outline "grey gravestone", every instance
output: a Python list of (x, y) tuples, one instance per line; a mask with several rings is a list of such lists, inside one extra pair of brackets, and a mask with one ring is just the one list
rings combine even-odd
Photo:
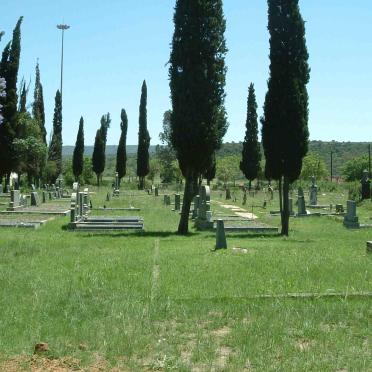
[(306, 209), (304, 196), (298, 196), (298, 215), (305, 215), (307, 214)]
[(36, 191), (36, 188), (34, 184), (31, 184), (31, 187), (32, 191)]
[(180, 194), (175, 194), (175, 211), (179, 211), (180, 210), (181, 200)]
[(356, 214), (356, 202), (354, 201), (349, 200), (348, 202), (347, 200), (347, 212), (344, 218), (344, 222), (343, 223), (345, 227), (350, 228), (360, 228), (359, 219)]
[(371, 196), (371, 182), (369, 179), (367, 170), (364, 170), (363, 175), (363, 177), (361, 181), (362, 191), (362, 200), (369, 199)]
[(155, 197), (158, 197), (159, 195), (159, 191), (158, 187), (155, 187)]
[(304, 193), (302, 188), (301, 185), (298, 189), (298, 197), (302, 196), (303, 197), (304, 197)]
[(119, 175), (117, 171), (115, 174), (115, 178), (114, 189), (113, 196), (119, 196), (120, 194), (120, 184)]
[(4, 193), (3, 192), (3, 186), (4, 185), (0, 184), (0, 194)]
[(339, 213), (344, 213), (344, 208), (342, 204), (336, 204), (335, 209), (336, 209), (336, 213), (341, 214)]
[(315, 181), (315, 177), (312, 177), (312, 185), (310, 187), (310, 205), (312, 206), (316, 206), (317, 204), (317, 196), (318, 188)]
[(13, 211), (17, 209), (22, 208), (20, 194), (20, 190), (12, 190), (10, 194), (11, 194), (11, 200), (7, 209), (9, 211)]
[(198, 215), (199, 204), (200, 200), (200, 196), (198, 195), (194, 197), (194, 204), (193, 208), (192, 219), (196, 219)]
[(7, 184), (6, 187), (5, 191), (6, 193), (10, 193), (11, 189), (9, 184)]
[(31, 206), (38, 206), (39, 204), (39, 200), (38, 193), (36, 192), (32, 192), (31, 195)]
[(218, 219), (217, 221), (216, 236), (216, 244), (215, 248), (216, 250), (221, 249), (227, 249), (227, 244), (224, 226), (224, 222), (222, 219)]
[(47, 199), (47, 192), (43, 190), (42, 193), (42, 203), (46, 203)]

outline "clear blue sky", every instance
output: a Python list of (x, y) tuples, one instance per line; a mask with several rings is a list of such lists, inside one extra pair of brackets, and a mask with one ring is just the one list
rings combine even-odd
[[(137, 144), (138, 110), (142, 80), (146, 79), (148, 87), (148, 125), (153, 144), (157, 144), (164, 111), (170, 108), (167, 64), (173, 30), (173, 11), (175, 0), (0, 0), (0, 30), (7, 32), (0, 45), (1, 50), (9, 39), (18, 17), (23, 15), (21, 64), (19, 78), (24, 77), (30, 84), (29, 104), (32, 98), (35, 62), (39, 57), (46, 109), (47, 131), (51, 129), (55, 93), (59, 86), (61, 36), (55, 25), (64, 21), (72, 27), (65, 34), (64, 114), (63, 140), (65, 145), (74, 145), (80, 116), (84, 115), (86, 144), (92, 144), (102, 114), (111, 112), (112, 124), (108, 134), (108, 144), (117, 144), (119, 136), (120, 110), (125, 107), (129, 119), (128, 144)], [(310, 102), (310, 139), (348, 141), (372, 141), (372, 0), (300, 0), (301, 11), (306, 22), (307, 41), (312, 72), (309, 86)], [(268, 74), (268, 54), (267, 5), (265, 0), (224, 0), (224, 8), (227, 25), (226, 39), (229, 50), (227, 58), (228, 70), (226, 92), (226, 107), (230, 125), (225, 141), (242, 141), (244, 137), (247, 93), (248, 86), (251, 81), (255, 84), (260, 116), (266, 89)]]

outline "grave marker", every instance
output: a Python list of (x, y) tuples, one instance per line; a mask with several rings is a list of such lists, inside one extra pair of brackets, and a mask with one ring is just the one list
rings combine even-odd
[(360, 228), (359, 218), (357, 217), (356, 212), (356, 202), (351, 200), (347, 201), (347, 212), (344, 218), (344, 222), (343, 223), (345, 227), (350, 228)]

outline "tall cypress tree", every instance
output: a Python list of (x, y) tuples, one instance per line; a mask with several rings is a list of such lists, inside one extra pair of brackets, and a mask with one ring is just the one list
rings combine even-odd
[(75, 179), (75, 181), (78, 181), (80, 176), (83, 172), (84, 164), (84, 120), (82, 116), (80, 119), (78, 132), (75, 146), (73, 154), (73, 158), (72, 162), (73, 172)]
[(27, 91), (25, 82), (23, 82), (21, 92), (19, 103), (19, 111), (20, 113), (24, 113), (28, 110), (26, 109), (27, 97)]
[(270, 35), (270, 74), (264, 108), (262, 135), (264, 149), (266, 160), (265, 173), (267, 178), (278, 180), (279, 182), (282, 235), (289, 235), (289, 186), (301, 175), (302, 161), (308, 150), (308, 95), (306, 86), (310, 77), (310, 70), (308, 64), (308, 55), (305, 36), (305, 24), (300, 13), (298, 0), (268, 0), (268, 27)]
[(100, 182), (101, 176), (105, 168), (105, 146), (101, 128), (97, 130), (95, 140), (92, 158), (92, 168), (97, 178), (97, 185), (100, 186)]
[(40, 71), (39, 64), (37, 61), (35, 76), (34, 100), (33, 104), (32, 109), (33, 116), (39, 123), (40, 128), (42, 137), (45, 144), (47, 143), (46, 136), (47, 134), (45, 126), (45, 115), (44, 108), (43, 89), (40, 78)]
[(260, 170), (260, 166), (261, 154), (260, 145), (258, 141), (258, 126), (257, 105), (254, 86), (252, 82), (249, 87), (248, 97), (247, 104), (247, 110), (246, 131), (245, 138), (243, 144), (242, 156), (242, 160), (240, 163), (240, 168), (245, 176), (249, 181), (249, 188), (251, 188), (251, 181), (257, 178), (258, 174)]
[(126, 112), (123, 108), (121, 111), (121, 121), (120, 125), (121, 129), (121, 134), (117, 151), (116, 164), (116, 172), (118, 172), (119, 179), (119, 183), (121, 180), (126, 174), (126, 164), (127, 160), (126, 147), (127, 132), (128, 126), (128, 121)]
[(224, 106), (225, 95), (224, 91), (226, 70), (225, 63), (225, 57), (227, 50), (224, 35), (226, 25), (223, 13), (222, 0), (200, 0), (196, 1), (182, 0), (177, 0), (175, 8), (174, 20), (175, 28), (173, 37), (169, 71), (172, 106), (173, 106), (171, 119), (172, 127), (172, 143), (176, 153), (182, 173), (185, 178), (185, 187), (182, 211), (178, 230), (178, 234), (186, 234), (188, 230), (188, 221), (191, 201), (193, 196), (197, 191), (197, 179), (211, 169), (215, 152), (220, 148), (227, 126), (226, 114)]
[(150, 138), (149, 133), (147, 129), (147, 90), (146, 81), (144, 81), (142, 87), (140, 104), (139, 111), (139, 127), (138, 138), (137, 161), (137, 175), (139, 178), (139, 189), (144, 189), (144, 180), (150, 169), (149, 164), (149, 154)]
[(54, 182), (61, 173), (62, 171), (62, 105), (61, 94), (59, 90), (57, 90), (55, 98), (55, 105), (53, 121), (53, 130), (51, 142), (49, 148), (48, 157), (48, 161), (54, 163), (55, 167), (54, 174), (50, 174), (50, 181)]
[(6, 96), (1, 98), (0, 99), (0, 103), (2, 106), (4, 120), (0, 128), (0, 177), (6, 174), (9, 175), (12, 169), (15, 159), (12, 152), (12, 145), (16, 132), (16, 126), (18, 110), (18, 106), (17, 83), (20, 57), (21, 47), (21, 26), (23, 17), (20, 17), (13, 32), (12, 42), (7, 44), (2, 55), (2, 58), (0, 66), (0, 76), (6, 79)]

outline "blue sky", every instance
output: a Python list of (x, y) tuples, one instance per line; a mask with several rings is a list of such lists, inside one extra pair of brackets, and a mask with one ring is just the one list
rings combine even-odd
[[(47, 130), (51, 128), (55, 93), (59, 86), (61, 36), (55, 25), (64, 22), (72, 26), (65, 34), (64, 104), (63, 140), (65, 145), (74, 145), (80, 116), (85, 117), (85, 144), (92, 144), (102, 115), (110, 111), (113, 120), (108, 135), (108, 144), (117, 144), (119, 138), (120, 110), (125, 107), (129, 119), (128, 144), (137, 144), (138, 110), (142, 81), (146, 79), (148, 87), (148, 126), (153, 145), (158, 143), (158, 135), (161, 130), (163, 112), (170, 108), (167, 64), (173, 30), (173, 12), (175, 0), (32, 0), (0, 0), (0, 29), (6, 32), (0, 45), (1, 50), (10, 38), (15, 24), (19, 16), (23, 15), (21, 64), (19, 77), (30, 83), (29, 104), (32, 99), (36, 59), (39, 58), (46, 110)], [(307, 43), (310, 56), (311, 80), (309, 85), (310, 103), (310, 119), (309, 124), (311, 140), (372, 141), (372, 135), (372, 2), (368, 0), (300, 0), (301, 11), (306, 22)], [(224, 0), (224, 9), (227, 25), (226, 37), (229, 50), (227, 61), (226, 107), (230, 126), (224, 141), (242, 141), (244, 137), (247, 93), (249, 83), (254, 81), (260, 116), (265, 95), (268, 75), (268, 56), (267, 5), (265, 0)]]

